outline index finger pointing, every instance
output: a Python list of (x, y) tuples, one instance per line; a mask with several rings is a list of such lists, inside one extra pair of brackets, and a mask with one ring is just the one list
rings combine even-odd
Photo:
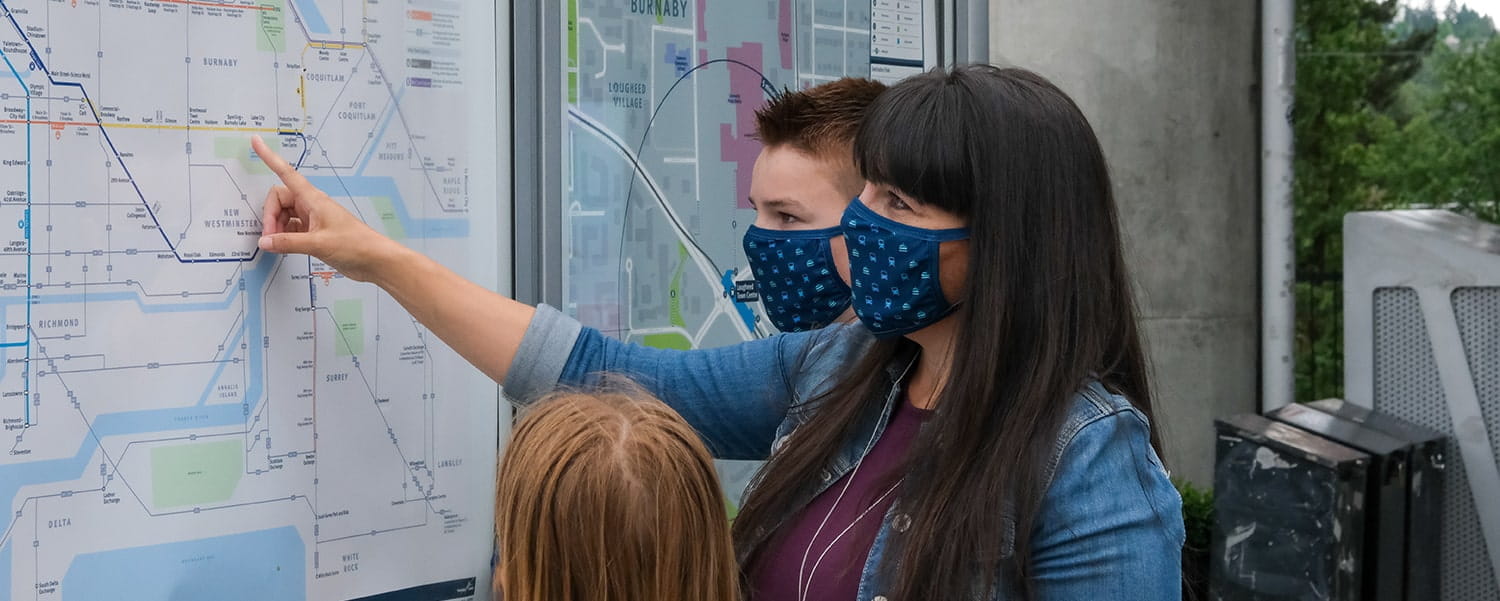
[(306, 179), (288, 162), (278, 154), (271, 150), (267, 144), (258, 135), (252, 137), (251, 144), (255, 153), (270, 170), (274, 173), (289, 187), (308, 186)]

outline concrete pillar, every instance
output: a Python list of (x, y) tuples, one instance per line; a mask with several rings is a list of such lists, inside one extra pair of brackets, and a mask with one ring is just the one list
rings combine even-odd
[(1028, 68), (1050, 78), (1077, 101), (1099, 135), (1111, 167), (1155, 379), (1158, 423), (1167, 444), (1167, 463), (1173, 474), (1205, 486), (1212, 484), (1213, 417), (1256, 410), (1258, 379), (1258, 193), (1256, 88), (1257, 3), (1233, 0), (991, 0), (991, 62)]

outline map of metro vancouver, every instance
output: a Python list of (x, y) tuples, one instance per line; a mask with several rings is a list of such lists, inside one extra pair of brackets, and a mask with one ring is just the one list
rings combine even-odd
[(496, 243), (494, 5), (443, 0), (0, 0), (0, 466), (0, 599), (278, 599), (465, 599), (488, 587), (493, 471), (497, 437), (496, 388), (373, 286), (353, 282), (308, 258), (258, 252), (261, 201), (275, 179), (249, 150), (249, 135), (261, 135), (317, 184), (377, 229), (492, 287), (499, 273)]

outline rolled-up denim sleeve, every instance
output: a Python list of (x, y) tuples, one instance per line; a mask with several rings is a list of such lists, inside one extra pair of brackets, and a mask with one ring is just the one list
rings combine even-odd
[(627, 376), (674, 408), (693, 426), (718, 459), (764, 459), (769, 453), (771, 442), (790, 405), (791, 393), (785, 357), (797, 356), (808, 337), (804, 335), (781, 335), (713, 349), (683, 351), (651, 348), (619, 342), (591, 328), (586, 328), (552, 308), (539, 306), (505, 381), (504, 390), (514, 402), (527, 403), (553, 390), (557, 385), (586, 385), (602, 373)]
[(1181, 551), (1185, 536), (1180, 498), (1149, 443), (1149, 426), (1145, 418), (1132, 409), (1122, 409), (1095, 417), (1080, 426), (1062, 449), (1055, 477), (1044, 498), (1041, 515), (1031, 541), (1037, 598), (1052, 601), (1096, 601), (1103, 599), (1126, 601), (1157, 601), (1181, 598)]

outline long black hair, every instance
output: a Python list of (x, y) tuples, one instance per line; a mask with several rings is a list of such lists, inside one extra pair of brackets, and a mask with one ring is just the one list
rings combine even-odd
[[(886, 555), (884, 572), (894, 599), (964, 599), (1004, 590), (1031, 597), (1031, 534), (1036, 527), (1050, 458), (1073, 397), (1092, 379), (1125, 397), (1150, 419), (1152, 400), (1106, 163), (1093, 130), (1074, 102), (1046, 79), (1025, 70), (972, 65), (931, 71), (894, 85), (873, 103), (855, 141), (855, 162), (866, 180), (891, 185), (924, 203), (964, 217), (970, 230), (967, 282), (952, 319), (959, 320), (949, 375), (930, 421), (909, 451), (899, 505), (913, 518), (909, 529)], [(852, 424), (883, 400), (879, 374), (911, 341), (877, 341), (825, 397), (808, 402), (817, 408), (763, 469), (733, 528), (741, 557), (752, 563), (764, 536), (796, 511), (808, 486), (850, 440)], [(1161, 450), (1155, 432), (1151, 444)]]

